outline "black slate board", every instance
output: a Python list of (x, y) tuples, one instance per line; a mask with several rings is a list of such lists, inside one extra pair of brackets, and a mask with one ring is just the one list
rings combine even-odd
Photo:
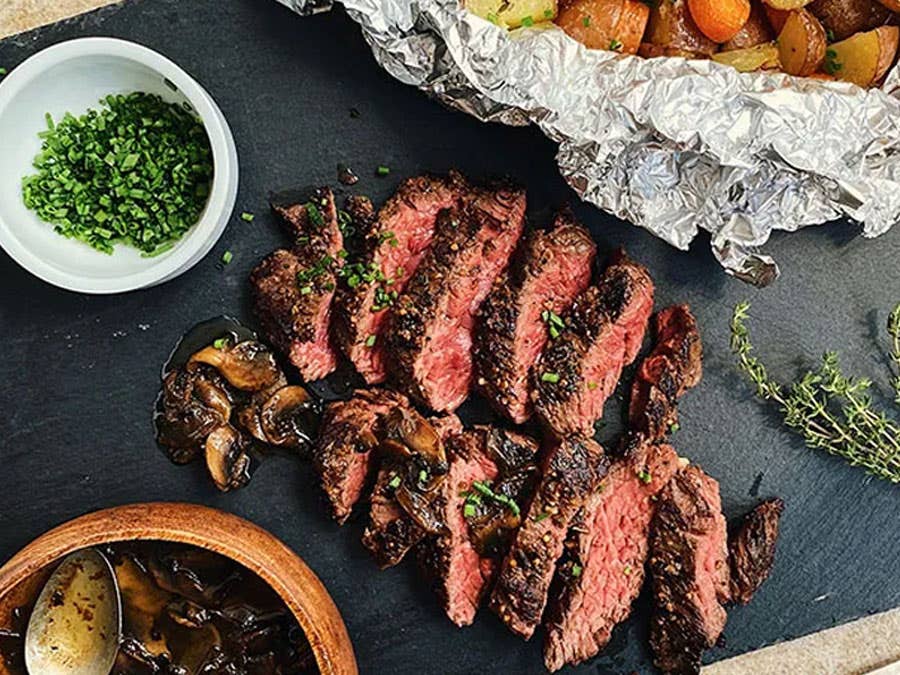
[[(191, 272), (162, 287), (117, 297), (90, 297), (63, 292), (33, 279), (0, 251), (0, 467), (0, 561), (52, 526), (90, 510), (137, 501), (186, 500), (224, 508), (262, 525), (295, 549), (320, 575), (344, 614), (363, 673), (542, 673), (539, 638), (526, 644), (511, 636), (489, 612), (482, 612), (474, 627), (458, 631), (444, 617), (410, 564), (378, 574), (359, 542), (361, 519), (341, 529), (326, 517), (309, 465), (282, 457), (265, 463), (247, 490), (220, 496), (199, 469), (173, 467), (155, 447), (150, 421), (160, 366), (175, 340), (195, 322), (224, 312), (250, 318), (246, 277), (253, 264), (283, 241), (265, 203), (267, 190), (300, 184), (335, 183), (335, 165), (348, 162), (363, 178), (355, 190), (384, 200), (401, 176), (456, 167), (474, 176), (508, 173), (527, 184), (534, 217), (542, 218), (553, 205), (576, 199), (555, 171), (553, 146), (535, 130), (485, 125), (442, 107), (380, 71), (354, 25), (341, 11), (310, 18), (297, 17), (271, 0), (133, 0), (124, 5), (0, 42), (0, 65), (10, 69), (41, 48), (75, 36), (106, 35), (134, 40), (161, 51), (196, 76), (219, 102), (235, 133), (243, 169), (237, 210), (257, 213), (252, 225), (235, 218), (215, 250)], [(753, 604), (731, 611), (724, 646), (708, 654), (709, 662), (900, 605), (899, 489), (809, 449), (780, 429), (776, 414), (751, 399), (750, 390), (735, 374), (727, 347), (729, 311), (742, 298), (754, 301), (754, 338), (775, 373), (787, 378), (827, 348), (841, 349), (849, 367), (886, 387), (884, 322), (893, 302), (900, 301), (900, 229), (870, 243), (857, 236), (858, 227), (840, 223), (774, 239), (770, 247), (783, 267), (783, 277), (766, 291), (755, 290), (722, 274), (702, 238), (689, 253), (680, 253), (643, 232), (584, 205), (576, 206), (605, 252), (620, 244), (652, 270), (658, 287), (658, 304), (689, 301), (698, 315), (706, 347), (706, 376), (701, 387), (686, 396), (676, 447), (720, 481), (727, 515), (737, 516), (763, 496), (780, 495), (788, 502), (776, 570)], [(618, 630), (608, 651), (576, 672), (619, 673), (651, 670), (645, 646), (647, 611), (644, 597), (634, 618)], [(234, 252), (234, 262), (224, 268), (219, 260), (226, 249)], [(377, 179), (374, 168), (389, 165), (392, 175)]]

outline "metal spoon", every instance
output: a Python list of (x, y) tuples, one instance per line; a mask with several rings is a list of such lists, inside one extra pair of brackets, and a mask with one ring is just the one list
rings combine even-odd
[(86, 549), (67, 556), (54, 572), (44, 587), (30, 616), (25, 639), (25, 660), (29, 675), (109, 675), (116, 659), (121, 633), (121, 598), (113, 569), (105, 556), (93, 549)]

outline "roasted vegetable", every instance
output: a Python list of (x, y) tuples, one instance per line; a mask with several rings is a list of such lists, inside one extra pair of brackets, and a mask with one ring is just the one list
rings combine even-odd
[(804, 76), (812, 74), (820, 69), (825, 60), (827, 43), (825, 30), (816, 18), (808, 11), (804, 9), (792, 11), (778, 37), (778, 44), (781, 62), (784, 71), (792, 75)]
[[(708, 56), (718, 51), (718, 45), (703, 34), (697, 26), (690, 14), (686, 0), (659, 0), (651, 10), (647, 34), (644, 41), (663, 49), (662, 53), (656, 55), (685, 55)], [(642, 54), (647, 51), (642, 47)]]
[(773, 43), (768, 43), (747, 48), (723, 52), (713, 55), (712, 59), (720, 63), (731, 66), (741, 72), (750, 72), (763, 69), (777, 69), (781, 66), (778, 47)]
[(551, 21), (557, 17), (557, 0), (465, 0), (464, 5), (469, 11), (500, 26), (508, 28), (517, 28), (521, 26), (530, 26), (540, 22)]
[(869, 87), (881, 80), (894, 61), (897, 52), (900, 30), (895, 26), (884, 26), (874, 30), (857, 34), (845, 40), (830, 45), (827, 51), (826, 70), (840, 80), (854, 83), (862, 87)]
[(650, 10), (646, 4), (637, 0), (576, 0), (564, 6), (556, 23), (571, 36), (589, 48), (615, 51), (632, 54), (637, 53), (648, 22)]
[(699, 29), (704, 35), (715, 42), (720, 43), (726, 42), (734, 37), (748, 21), (751, 11), (751, 6), (749, 0), (687, 0), (691, 16)]
[(830, 36), (832, 40), (842, 40), (861, 31), (868, 31), (888, 23), (894, 19), (894, 15), (883, 6), (874, 0), (816, 0), (809, 5), (808, 10), (817, 17)]
[(732, 38), (722, 45), (722, 51), (742, 50), (771, 42), (776, 38), (762, 5), (758, 2), (754, 2), (751, 6), (750, 16), (744, 25)]

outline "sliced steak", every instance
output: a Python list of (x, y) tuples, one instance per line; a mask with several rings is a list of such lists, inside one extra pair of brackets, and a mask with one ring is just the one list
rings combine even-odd
[(623, 368), (634, 360), (640, 348), (653, 305), (653, 285), (647, 270), (620, 253), (603, 274), (598, 285), (587, 289), (578, 297), (565, 317), (566, 328), (558, 338), (550, 342), (533, 369), (535, 408), (543, 423), (556, 434), (563, 436), (568, 434), (593, 435), (594, 425), (602, 416), (604, 404), (615, 388)]
[(283, 217), (293, 239), (292, 250), (277, 250), (264, 259), (250, 274), (254, 310), (266, 339), (284, 353), (306, 381), (321, 379), (333, 371), (337, 364), (337, 355), (330, 342), (331, 303), (336, 285), (336, 272), (339, 268), (339, 253), (343, 246), (333, 195), (329, 189), (321, 188), (307, 201), (274, 208)]
[(528, 640), (541, 620), (557, 561), (562, 553), (567, 532), (571, 524), (588, 497), (606, 473), (608, 464), (601, 447), (593, 440), (573, 437), (560, 441), (548, 448), (542, 462), (541, 478), (522, 523), (502, 564), (491, 597), (491, 607), (510, 630)]
[(629, 412), (629, 428), (652, 439), (661, 439), (678, 421), (677, 400), (686, 390), (697, 385), (702, 377), (702, 346), (696, 321), (687, 305), (676, 305), (660, 311), (655, 318), (656, 343), (652, 351), (643, 361), (633, 382)]
[(351, 212), (356, 226), (367, 233), (361, 262), (356, 264), (356, 271), (346, 274), (338, 297), (335, 326), (335, 338), (341, 349), (369, 384), (382, 382), (386, 376), (382, 335), (384, 330), (393, 293), (402, 291), (417, 268), (423, 255), (433, 239), (436, 220), (439, 212), (455, 205), (466, 188), (466, 181), (458, 174), (452, 172), (448, 179), (423, 175), (405, 180), (376, 216), (372, 215), (370, 203), (368, 214), (363, 203), (357, 202)]
[(774, 563), (776, 543), (779, 531), (780, 517), (784, 508), (784, 502), (780, 499), (776, 498), (762, 502), (745, 517), (739, 528), (729, 540), (729, 557), (731, 573), (731, 581), (730, 585), (732, 600), (742, 604), (747, 604), (769, 575)]
[(551, 335), (560, 333), (562, 315), (585, 289), (590, 281), (596, 246), (587, 230), (577, 223), (571, 211), (567, 209), (556, 216), (551, 231), (533, 231), (518, 252), (508, 272), (495, 286), (483, 304), (476, 331), (473, 355), (477, 387), (496, 410), (518, 424), (526, 422), (533, 412), (530, 375), (531, 369)]
[(493, 188), (474, 188), (459, 207), (446, 210), (439, 217), (435, 239), (405, 291), (400, 296), (393, 311), (385, 340), (392, 373), (402, 392), (437, 412), (454, 411), (467, 397), (472, 379), (472, 342), (476, 314), (496, 278), (505, 270), (523, 228), (526, 199), (524, 189), (501, 183)]
[(577, 664), (590, 659), (606, 646), (616, 625), (627, 618), (643, 584), (649, 545), (649, 528), (655, 509), (655, 498), (679, 468), (678, 455), (671, 446), (646, 442), (637, 447), (628, 455), (613, 462), (606, 477), (583, 509), (579, 524), (572, 528), (566, 542), (564, 562), (559, 566), (545, 622), (546, 635), (544, 649), (545, 665), (552, 673), (567, 664)]
[(384, 390), (358, 390), (350, 400), (330, 402), (323, 413), (318, 439), (313, 452), (313, 464), (329, 502), (334, 519), (341, 525), (345, 522), (362, 494), (370, 476), (376, 449), (380, 441), (382, 418), (396, 406), (408, 405), (408, 400), (401, 395)]
[(651, 621), (650, 640), (655, 657), (655, 663), (663, 672), (684, 673), (699, 673), (703, 651), (716, 643), (724, 628), (727, 617), (723, 604), (729, 600), (729, 576), (726, 523), (722, 514), (718, 483), (696, 466), (690, 466), (676, 474), (660, 494), (650, 536), (650, 565), (654, 613)]
[[(450, 620), (459, 626), (470, 625), (490, 584), (497, 566), (496, 548), (487, 549), (475, 541), (466, 513), (467, 495), (473, 494), (473, 483), (492, 484), (503, 480), (502, 475), (518, 470), (532, 460), (539, 447), (534, 440), (516, 433), (487, 427), (476, 427), (452, 438), (446, 446), (450, 462), (449, 471), (437, 503), (446, 526), (444, 532), (424, 542), (419, 552), (419, 566), (438, 596)], [(505, 521), (512, 515), (507, 507), (502, 506), (497, 518)], [(500, 536), (495, 529), (491, 534), (492, 538)], [(502, 490), (494, 484), (496, 491)]]
[[(363, 535), (362, 543), (371, 552), (381, 570), (396, 565), (405, 557), (406, 553), (426, 536), (426, 532), (400, 504), (395, 497), (395, 492), (407, 468), (400, 459), (386, 459), (379, 469), (371, 499), (369, 522)], [(429, 421), (445, 443), (453, 436), (462, 432), (462, 426), (458, 418), (452, 415), (439, 418), (433, 418)]]

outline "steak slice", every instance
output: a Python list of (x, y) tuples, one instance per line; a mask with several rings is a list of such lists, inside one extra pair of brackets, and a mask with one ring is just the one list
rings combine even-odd
[(393, 311), (386, 341), (392, 374), (402, 391), (429, 408), (441, 412), (453, 412), (468, 396), (472, 377), (472, 346), (475, 318), (494, 281), (506, 268), (523, 228), (526, 199), (524, 189), (504, 183), (490, 188), (474, 188), (459, 207), (446, 210), (439, 217), (435, 239), (405, 291), (401, 294)]
[(474, 482), (491, 483), (502, 479), (501, 475), (519, 469), (532, 460), (538, 449), (537, 443), (532, 439), (517, 433), (488, 427), (477, 427), (453, 437), (448, 443), (449, 471), (436, 502), (447, 527), (444, 532), (424, 542), (419, 552), (419, 565), (424, 575), (430, 582), (449, 618), (458, 626), (470, 625), (491, 582), (497, 566), (497, 555), (492, 551), (485, 551), (476, 544), (465, 513), (467, 494), (472, 494)]
[[(402, 473), (404, 468), (399, 460), (387, 458), (379, 469), (371, 499), (369, 522), (363, 534), (362, 542), (374, 557), (379, 567), (383, 569), (396, 565), (405, 557), (406, 553), (426, 536), (426, 532), (399, 503), (394, 495), (397, 485), (395, 481)], [(456, 416), (450, 415), (444, 417), (428, 419), (445, 444), (453, 436), (462, 432), (462, 424)]]
[(718, 483), (696, 466), (690, 466), (677, 474), (660, 494), (650, 536), (650, 564), (654, 613), (651, 623), (650, 640), (655, 657), (655, 663), (663, 672), (686, 673), (699, 673), (702, 652), (716, 643), (724, 628), (727, 618), (723, 604), (729, 600), (729, 577), (726, 523), (722, 514)]
[(531, 369), (552, 333), (559, 333), (560, 316), (567, 310), (577, 296), (585, 290), (590, 281), (596, 246), (587, 230), (577, 222), (570, 210), (565, 209), (556, 216), (551, 231), (534, 231), (529, 235), (506, 275), (496, 284), (484, 303), (476, 330), (473, 357), (477, 387), (496, 410), (518, 424), (526, 422), (533, 412), (530, 377)]
[(651, 353), (644, 359), (633, 383), (629, 411), (629, 426), (632, 431), (640, 433), (651, 439), (661, 439), (678, 421), (677, 400), (686, 390), (697, 385), (702, 377), (702, 346), (696, 321), (687, 305), (676, 305), (660, 311), (655, 318), (656, 343)]
[(729, 541), (729, 557), (731, 572), (731, 580), (730, 585), (732, 600), (742, 604), (747, 604), (769, 575), (774, 563), (776, 543), (778, 537), (780, 517), (784, 508), (784, 502), (780, 499), (776, 498), (762, 502), (747, 515), (734, 535)]
[(253, 306), (265, 338), (287, 356), (305, 381), (321, 379), (335, 370), (338, 358), (330, 342), (331, 303), (336, 285), (336, 271), (339, 267), (339, 253), (343, 245), (332, 192), (326, 187), (315, 191), (308, 201), (273, 207), (283, 218), (295, 242), (291, 250), (277, 250), (264, 259), (250, 274)]
[(368, 384), (381, 383), (386, 377), (383, 339), (391, 293), (402, 291), (417, 268), (434, 235), (435, 225), (439, 212), (455, 205), (466, 188), (465, 178), (452, 172), (448, 178), (423, 176), (406, 179), (375, 217), (369, 204), (367, 213), (364, 202), (357, 202), (351, 214), (357, 226), (367, 232), (363, 255), (356, 274), (348, 274), (339, 292), (335, 321), (335, 340)]
[(537, 412), (545, 426), (561, 436), (570, 434), (593, 435), (594, 425), (602, 416), (605, 402), (615, 389), (623, 368), (634, 360), (640, 348), (653, 305), (653, 284), (646, 269), (619, 253), (610, 267), (605, 270), (597, 286), (590, 287), (577, 298), (565, 318), (566, 328), (558, 338), (550, 342), (533, 369)]
[(358, 390), (350, 400), (330, 402), (323, 413), (318, 437), (313, 453), (313, 464), (329, 502), (334, 519), (341, 525), (345, 522), (359, 499), (369, 479), (374, 461), (374, 451), (380, 443), (382, 418), (396, 406), (408, 405), (408, 400), (401, 395), (385, 390)]
[(566, 543), (565, 561), (559, 566), (545, 625), (544, 659), (547, 669), (553, 672), (568, 664), (581, 663), (593, 657), (608, 644), (615, 626), (627, 618), (643, 584), (649, 545), (649, 528), (655, 509), (655, 498), (679, 468), (678, 455), (671, 446), (644, 442), (624, 457), (613, 462), (598, 491), (593, 494), (582, 512), (579, 525), (572, 528)]
[(491, 597), (491, 607), (511, 631), (527, 639), (530, 637), (541, 620), (557, 561), (562, 553), (567, 531), (585, 501), (606, 474), (608, 463), (601, 447), (593, 440), (573, 437), (558, 441), (548, 449), (542, 462), (542, 475), (524, 519), (502, 564)]

